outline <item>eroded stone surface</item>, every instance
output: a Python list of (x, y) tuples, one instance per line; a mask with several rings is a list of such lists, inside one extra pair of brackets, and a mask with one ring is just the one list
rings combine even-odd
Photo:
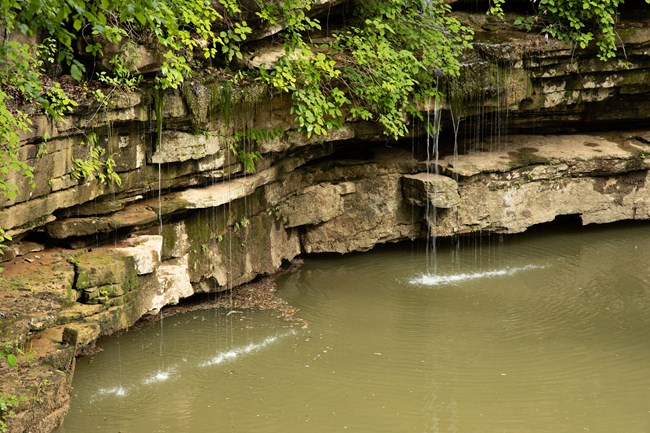
[[(198, 160), (208, 156), (223, 153), (223, 138), (208, 132), (204, 134), (191, 134), (178, 131), (163, 131), (160, 146), (152, 156), (152, 163), (156, 164), (160, 163), (181, 162), (193, 159)], [(222, 167), (225, 161), (223, 154), (220, 159), (222, 163), (216, 165), (217, 168)]]
[(405, 175), (403, 178), (403, 187), (406, 200), (411, 204), (422, 207), (426, 207), (428, 203), (437, 208), (447, 209), (457, 207), (460, 202), (460, 197), (458, 193), (458, 183), (449, 177), (430, 173), (420, 173), (415, 175)]
[(494, 172), (509, 172), (518, 167), (533, 166), (539, 171), (544, 166), (556, 166), (564, 164), (564, 172), (554, 174), (570, 176), (619, 173), (634, 170), (646, 170), (650, 168), (650, 160), (642, 156), (646, 155), (650, 147), (635, 138), (638, 134), (633, 131), (628, 133), (579, 134), (563, 135), (520, 135), (504, 137), (501, 142), (494, 144), (489, 143), (474, 145), (482, 151), (472, 151), (455, 160), (451, 155), (445, 158), (448, 172), (465, 177)]
[[(56, 123), (34, 111), (34, 131), (24, 135), (20, 156), (35, 166), (35, 190), (17, 175), (19, 190), (15, 199), (2, 199), (0, 226), (16, 237), (37, 229), (52, 240), (93, 239), (92, 251), (66, 251), (50, 261), (41, 259), (53, 251), (29, 252), (7, 263), (0, 295), (2, 339), (31, 340), (46, 347), (58, 367), (72, 361), (73, 354), (99, 337), (129, 327), (139, 318), (197, 292), (220, 292), (273, 272), (300, 253), (365, 251), (378, 244), (426, 236), (428, 224), (438, 237), (480, 230), (514, 234), (563, 214), (579, 215), (584, 224), (650, 218), (650, 132), (498, 136), (481, 143), (461, 143), (461, 156), (442, 158), (440, 176), (431, 177), (409, 152), (392, 146), (375, 122), (351, 122), (323, 137), (308, 137), (294, 128), (288, 96), (269, 97), (264, 88), (236, 89), (226, 83), (192, 83), (181, 91), (166, 91), (162, 110), (165, 129), (162, 147), (157, 145), (151, 94), (125, 94), (112, 109), (94, 113), (75, 112)], [(449, 104), (468, 101), (457, 114), (470, 126), (481, 124), (478, 134), (510, 128), (546, 132), (647, 123), (650, 119), (650, 63), (646, 52), (650, 35), (645, 25), (622, 30), (628, 56), (626, 64), (595, 62), (569, 46), (526, 35), (523, 42), (493, 41), (480, 29), (477, 48), (465, 64), (461, 86), (451, 88)], [(87, 157), (84, 131), (97, 130), (98, 141), (115, 160), (123, 185), (103, 184), (96, 179), (75, 179), (74, 159)], [(70, 391), (62, 385), (63, 372), (55, 381), (58, 405), (31, 408), (16, 417), (17, 431), (39, 431), (30, 420), (34, 413), (50, 429), (64, 415)], [(246, 137), (246, 129), (265, 131), (267, 138), (246, 144), (246, 150), (264, 153), (255, 174), (246, 173), (227, 147), (237, 133)], [(94, 245), (107, 237), (120, 244)], [(1, 388), (10, 383), (2, 371)], [(130, 232), (138, 236), (122, 243)]]
[[(337, 143), (367, 140), (386, 141), (378, 124), (371, 122), (348, 123), (324, 136), (308, 137), (296, 130), (290, 110), (290, 98), (281, 95), (270, 98), (266, 88), (256, 83), (242, 90), (224, 81), (195, 79), (185, 85), (182, 91), (168, 90), (163, 96), (163, 146), (157, 146), (152, 94), (130, 92), (119, 97), (115, 105), (103, 111), (88, 105), (55, 123), (37, 111), (30, 112), (35, 131), (24, 135), (20, 155), (35, 167), (35, 189), (30, 188), (26, 179), (14, 175), (9, 179), (19, 186), (16, 198), (2, 201), (0, 224), (9, 234), (18, 236), (60, 216), (68, 209), (99, 199), (104, 202), (151, 193), (158, 188), (158, 162), (165, 165), (165, 175), (159, 186), (176, 190), (204, 185), (207, 179), (222, 179), (244, 171), (233, 162), (228, 147), (237, 133), (247, 137), (247, 130), (266, 132), (268, 137), (247, 144), (251, 151), (260, 151), (267, 161), (285, 157), (284, 153), (303, 148), (317, 148), (321, 142)], [(620, 37), (626, 44), (627, 61), (599, 62), (590, 51), (575, 51), (571, 46), (526, 33), (493, 31), (496, 23), (482, 26), (475, 16), (466, 18), (477, 26), (476, 48), (463, 63), (464, 67), (458, 83), (449, 83), (450, 99), (445, 106), (455, 106), (454, 114), (468, 124), (480, 126), (478, 134), (499, 130), (496, 147), (512, 147), (503, 134), (509, 129), (551, 132), (646, 123), (650, 120), (650, 61), (646, 54), (649, 35), (642, 20), (628, 23), (620, 29)], [(74, 159), (86, 157), (89, 149), (84, 131), (93, 129), (97, 134), (97, 143), (115, 158), (117, 170), (123, 180), (122, 186), (101, 184), (95, 180), (73, 178)], [(517, 158), (509, 158), (500, 165), (490, 165), (491, 170), (508, 171), (514, 163), (524, 164), (547, 158), (541, 153), (523, 151)], [(453, 167), (463, 177), (485, 169), (482, 160), (465, 159), (462, 166)], [(314, 5), (313, 13), (340, 3), (335, 1)], [(119, 228), (119, 224), (106, 226), (107, 230)], [(450, 115), (443, 115), (443, 122), (449, 123)], [(145, 56), (145, 63), (156, 64), (153, 60)], [(529, 144), (524, 147), (536, 148), (540, 143)], [(606, 165), (606, 155), (602, 154), (600, 160)], [(424, 130), (415, 128), (414, 134), (421, 134)], [(422, 110), (433, 109), (424, 103)], [(59, 233), (58, 239), (71, 234)], [(454, 126), (445, 123), (443, 130)], [(261, 171), (270, 167), (262, 163)], [(466, 101), (460, 109), (458, 101)]]
[(133, 258), (137, 274), (142, 275), (152, 273), (157, 269), (161, 260), (163, 237), (160, 235), (143, 235), (127, 239), (125, 243), (130, 246), (117, 248), (116, 251), (125, 255)]
[(354, 182), (354, 192), (344, 197), (344, 207), (345, 211), (342, 215), (316, 226), (307, 227), (302, 239), (304, 251), (308, 253), (325, 252), (334, 252), (343, 253), (368, 250), (378, 244), (415, 238), (418, 234), (417, 223), (413, 221), (411, 215), (404, 206), (400, 182), (401, 176), (397, 174), (390, 174)]
[(188, 263), (188, 254), (178, 259), (172, 259), (167, 261), (156, 269), (156, 274), (159, 290), (150, 300), (148, 304), (142, 307), (150, 314), (155, 314), (162, 308), (167, 305), (173, 305), (178, 303), (180, 299), (191, 296), (194, 292), (189, 276)]
[(321, 184), (306, 188), (294, 196), (288, 198), (278, 206), (278, 211), (285, 227), (289, 228), (304, 225), (315, 225), (341, 215), (344, 212), (342, 195), (349, 192), (339, 185), (325, 184)]

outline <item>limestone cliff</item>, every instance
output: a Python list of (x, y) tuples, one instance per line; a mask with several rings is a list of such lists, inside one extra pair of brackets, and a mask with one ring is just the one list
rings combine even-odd
[[(3, 384), (14, 384), (17, 375), (40, 370), (59, 403), (34, 407), (11, 420), (14, 431), (50, 431), (60, 420), (66, 408), (73, 357), (100, 336), (128, 328), (140, 318), (196, 293), (224, 291), (276, 271), (285, 263), (304, 253), (365, 251), (379, 244), (426, 237), (492, 232), (517, 233), (561, 215), (577, 215), (584, 224), (650, 219), (650, 56), (650, 34), (646, 23), (630, 21), (621, 32), (628, 58), (600, 64), (592, 55), (535, 35), (491, 30), (489, 19), (466, 16), (478, 29), (476, 49), (469, 54), (460, 80), (447, 84), (448, 100), (439, 107), (422, 107), (425, 119), (442, 121), (443, 133), (437, 138), (426, 138), (426, 122), (412, 121), (413, 138), (402, 142), (388, 141), (375, 123), (350, 123), (324, 137), (308, 138), (294, 128), (288, 100), (255, 83), (240, 88), (208, 71), (179, 90), (165, 92), (158, 106), (153, 89), (122, 95), (108, 110), (87, 104), (57, 123), (34, 111), (34, 132), (25, 136), (21, 154), (35, 167), (36, 189), (19, 179), (19, 196), (1, 203), (0, 224), (17, 241), (4, 248), (5, 271), (0, 292), (0, 337), (30, 343), (39, 362), (19, 373), (3, 370)], [(97, 179), (75, 179), (75, 159), (88, 157), (88, 132), (95, 134), (98, 144), (114, 157), (123, 184), (103, 184)], [(255, 152), (262, 156), (253, 170), (245, 159)], [(156, 108), (161, 108), (162, 130), (158, 132)]]

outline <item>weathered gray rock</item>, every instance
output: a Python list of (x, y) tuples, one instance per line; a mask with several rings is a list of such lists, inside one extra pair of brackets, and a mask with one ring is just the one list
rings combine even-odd
[(428, 203), (437, 208), (448, 209), (457, 207), (460, 202), (460, 197), (458, 193), (458, 184), (452, 178), (431, 173), (421, 173), (414, 175), (405, 175), (403, 178), (403, 185), (405, 197), (409, 203), (417, 206), (426, 207)]
[(11, 244), (11, 248), (15, 251), (16, 256), (23, 256), (29, 253), (44, 251), (45, 247), (43, 244), (36, 242), (22, 240)]
[(130, 72), (136, 74), (141, 74), (159, 71), (161, 66), (165, 59), (162, 55), (160, 50), (155, 50), (140, 44), (135, 43), (125, 38), (120, 44), (114, 44), (103, 40), (103, 55), (101, 58), (101, 65), (106, 70), (112, 71), (115, 67), (110, 62), (114, 57), (118, 56), (123, 60), (122, 64)]
[(113, 284), (122, 284), (133, 279), (135, 275), (135, 268), (133, 259), (120, 253), (115, 252), (111, 249), (103, 248), (105, 249), (96, 249), (91, 252), (82, 253), (69, 260), (74, 264), (76, 277), (75, 282), (75, 290), (83, 290)]
[[(242, 172), (228, 158), (227, 145), (236, 133), (248, 130), (275, 131), (252, 145), (265, 155), (262, 169), (274, 164), (287, 153), (316, 148), (324, 142), (333, 143), (385, 139), (378, 124), (370, 122), (349, 123), (323, 137), (307, 137), (295, 129), (290, 109), (290, 98), (285, 95), (269, 96), (268, 90), (258, 84), (240, 90), (224, 80), (197, 80), (186, 83), (182, 91), (165, 91), (162, 105), (165, 130), (162, 148), (155, 151), (155, 117), (152, 94), (131, 92), (121, 96), (115, 105), (104, 110), (87, 107), (55, 123), (39, 113), (33, 112), (34, 132), (25, 135), (21, 154), (36, 168), (35, 189), (30, 188), (26, 179), (14, 177), (20, 189), (15, 200), (4, 200), (0, 212), (0, 226), (13, 235), (19, 235), (65, 214), (62, 210), (98, 199), (104, 203), (112, 201), (115, 195), (126, 198), (149, 193), (158, 187), (157, 163), (167, 164), (161, 187), (179, 189), (195, 187)], [(619, 33), (626, 44), (627, 63), (595, 61), (591, 52), (573, 51), (571, 47), (529, 34), (508, 33), (505, 39), (491, 29), (498, 28), (498, 22), (478, 28), (476, 49), (464, 63), (465, 68), (458, 83), (449, 85), (455, 119), (477, 131), (499, 131), (496, 146), (510, 146), (505, 135), (508, 129), (553, 132), (647, 122), (650, 111), (650, 61), (645, 53), (648, 43), (647, 25), (628, 23)], [(76, 180), (71, 177), (73, 159), (84, 155), (83, 130), (97, 131), (98, 141), (114, 158), (123, 181), (122, 187)], [(490, 168), (499, 171), (510, 170), (514, 164), (545, 164), (543, 153), (515, 149), (519, 156), (504, 158), (502, 166)], [(482, 160), (469, 157), (454, 169), (461, 177), (482, 170)], [(585, 170), (598, 159), (608, 169), (606, 156), (592, 160), (594, 153), (566, 170)], [(188, 134), (191, 130), (212, 131), (210, 136)], [(327, 2), (314, 6), (328, 8), (338, 2)], [(450, 116), (443, 114), (443, 123), (449, 123)], [(120, 224), (108, 224), (107, 231)], [(442, 128), (452, 130), (448, 124)]]
[(191, 240), (192, 246), (190, 253), (190, 277), (196, 292), (219, 292), (249, 282), (258, 276), (273, 273), (286, 261), (292, 260), (301, 253), (300, 238), (294, 230), (287, 230), (268, 212), (262, 212), (249, 218), (237, 220), (225, 228), (221, 238), (212, 236), (211, 232), (198, 232), (205, 222), (202, 218), (188, 219), (188, 231), (195, 234)]
[(277, 153), (312, 145), (324, 143), (351, 140), (355, 138), (355, 129), (350, 125), (344, 125), (343, 127), (329, 131), (327, 134), (319, 136), (314, 135), (309, 138), (304, 132), (294, 131), (289, 131), (277, 137), (259, 141), (259, 150), (263, 153)]
[(264, 186), (277, 180), (287, 173), (306, 163), (311, 159), (323, 155), (324, 152), (312, 152), (304, 155), (287, 158), (275, 165), (267, 169), (248, 176), (232, 179), (228, 182), (222, 182), (201, 188), (189, 188), (177, 194), (170, 194), (171, 201), (182, 203), (183, 207), (187, 209), (204, 209), (213, 207), (217, 207), (250, 195), (259, 187)]
[(410, 211), (405, 207), (400, 185), (401, 175), (397, 174), (380, 175), (354, 182), (353, 192), (344, 196), (344, 213), (319, 225), (307, 227), (302, 239), (303, 250), (308, 253), (329, 252), (347, 253), (353, 251), (366, 251), (378, 244), (416, 238), (419, 233), (419, 223), (413, 220)]
[[(647, 187), (649, 179), (648, 172), (632, 172), (619, 176), (563, 178), (547, 179), (530, 182), (521, 182), (496, 175), (479, 183), (471, 182), (460, 187), (462, 206), (456, 211), (437, 215), (435, 233), (440, 236), (448, 236), (458, 233), (467, 233), (480, 230), (502, 233), (519, 233), (536, 224), (553, 221), (558, 215), (578, 215), (584, 224), (613, 222), (623, 220), (648, 219), (649, 201)], [(430, 225), (433, 220), (429, 218)]]
[(278, 212), (282, 220), (284, 227), (288, 228), (306, 225), (313, 225), (330, 220), (335, 217), (342, 215), (344, 211), (343, 204), (343, 195), (353, 193), (354, 191), (354, 184), (348, 183), (343, 185), (321, 184), (306, 188), (294, 196), (289, 197), (278, 206)]
[(142, 307), (150, 314), (156, 314), (163, 306), (177, 304), (179, 300), (190, 296), (195, 293), (189, 277), (188, 260), (188, 254), (180, 258), (168, 260), (156, 269), (156, 277), (158, 284), (158, 291)]
[[(162, 136), (162, 142), (160, 146), (152, 156), (151, 161), (155, 164), (162, 163), (183, 162), (191, 159), (198, 160), (207, 156), (223, 153), (223, 146), (222, 139), (215, 135), (209, 133), (203, 134), (191, 134), (178, 131), (163, 131)], [(221, 162), (221, 168), (225, 160), (222, 155)]]
[[(644, 156), (650, 147), (637, 137), (636, 132), (628, 133), (620, 133), (550, 135), (517, 135), (505, 137), (491, 148), (489, 144), (478, 144), (475, 148), (489, 151), (471, 151), (456, 160), (451, 156), (443, 158), (449, 173), (464, 177), (471, 177), (479, 174), (508, 172), (519, 167), (528, 167), (535, 170), (532, 176), (544, 176), (545, 167), (554, 167), (554, 176), (603, 175), (638, 170), (647, 170), (650, 166), (650, 161)], [(562, 164), (565, 166), (563, 171), (557, 167)]]
[(137, 275), (143, 275), (153, 273), (160, 265), (162, 249), (163, 239), (162, 235), (142, 235), (137, 237), (129, 238), (124, 242), (129, 246), (116, 248), (116, 251), (125, 255), (133, 258)]
[(163, 260), (166, 260), (172, 258), (179, 258), (189, 253), (191, 246), (185, 223), (183, 220), (179, 222), (165, 225), (163, 229), (163, 239), (161, 255)]
[(274, 68), (277, 63), (286, 53), (284, 46), (279, 44), (266, 44), (257, 48), (255, 52), (245, 58), (245, 65), (251, 68), (270, 70)]
[(115, 297), (116, 298), (123, 296), (126, 288), (121, 284), (109, 284), (85, 289), (81, 292), (81, 298), (80, 302), (91, 305), (96, 304), (118, 305), (122, 302), (113, 302)]
[(446, 158), (448, 173), (460, 176), (458, 191), (462, 202), (459, 209), (452, 212), (440, 212), (426, 216), (430, 225), (435, 224), (435, 234), (444, 236), (480, 230), (508, 233), (522, 232), (533, 225), (551, 221), (560, 215), (579, 215), (583, 224), (602, 223), (622, 220), (647, 219), (649, 197), (648, 188), (649, 162), (645, 155), (649, 148), (636, 134), (612, 133), (601, 136), (587, 135), (547, 136), (514, 136), (509, 138), (504, 150), (489, 152), (476, 152), (454, 159)]
[(16, 253), (13, 248), (8, 247), (3, 245), (0, 245), (0, 263), (5, 262), (11, 261), (12, 260), (16, 257)]
[[(534, 33), (520, 33), (507, 31), (497, 22), (487, 22), (487, 18), (470, 15), (462, 18), (473, 23), (476, 29), (474, 49), (464, 61), (460, 77), (449, 84), (449, 105), (454, 107), (455, 117), (474, 125), (480, 124), (484, 131), (543, 131), (550, 133), (586, 131), (611, 127), (616, 128), (624, 121), (634, 122), (639, 112), (648, 110), (647, 96), (650, 91), (648, 76), (649, 61), (647, 57), (647, 24), (642, 21), (625, 23), (619, 30), (625, 45), (625, 61), (619, 58), (604, 62), (596, 59), (595, 45), (586, 50), (575, 50), (570, 44), (553, 40)], [(451, 116), (445, 116), (443, 128), (452, 128)]]
[(96, 217), (68, 218), (51, 222), (45, 226), (49, 236), (56, 239), (63, 239), (102, 233), (110, 233), (125, 228), (131, 228), (147, 226), (153, 223), (159, 219), (159, 214), (144, 202), (138, 202), (109, 215)]

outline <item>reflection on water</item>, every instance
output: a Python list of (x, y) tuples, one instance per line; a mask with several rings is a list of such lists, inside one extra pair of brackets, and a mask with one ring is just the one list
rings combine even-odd
[(160, 355), (159, 325), (101, 341), (104, 351), (91, 359), (80, 358), (74, 381), (73, 405), (60, 432), (341, 432), (520, 432), (650, 432), (650, 239), (650, 226), (594, 228), (571, 234), (543, 231), (514, 238), (468, 238), (436, 250), (436, 275), (426, 275), (426, 252), (411, 244), (344, 257), (321, 256), (308, 259), (301, 269), (279, 281), (279, 294), (301, 309), (298, 315), (309, 322), (309, 329), (292, 326), (263, 311), (229, 315), (227, 310), (193, 313), (165, 319), (163, 349)]

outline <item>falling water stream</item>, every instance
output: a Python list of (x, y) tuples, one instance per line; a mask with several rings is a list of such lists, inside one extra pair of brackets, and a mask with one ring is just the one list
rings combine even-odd
[(301, 310), (298, 315), (310, 323), (307, 329), (282, 321), (269, 312), (215, 310), (189, 313), (164, 319), (165, 371), (159, 369), (159, 324), (100, 341), (101, 353), (77, 360), (72, 407), (59, 433), (88, 432), (274, 432), (518, 432), (649, 432), (650, 426), (650, 228), (647, 224), (566, 230), (546, 227), (519, 236), (461, 238), (456, 246), (437, 246), (435, 274), (427, 274), (426, 249), (415, 243), (379, 248), (365, 254), (308, 257), (301, 269), (279, 280), (279, 294)]

